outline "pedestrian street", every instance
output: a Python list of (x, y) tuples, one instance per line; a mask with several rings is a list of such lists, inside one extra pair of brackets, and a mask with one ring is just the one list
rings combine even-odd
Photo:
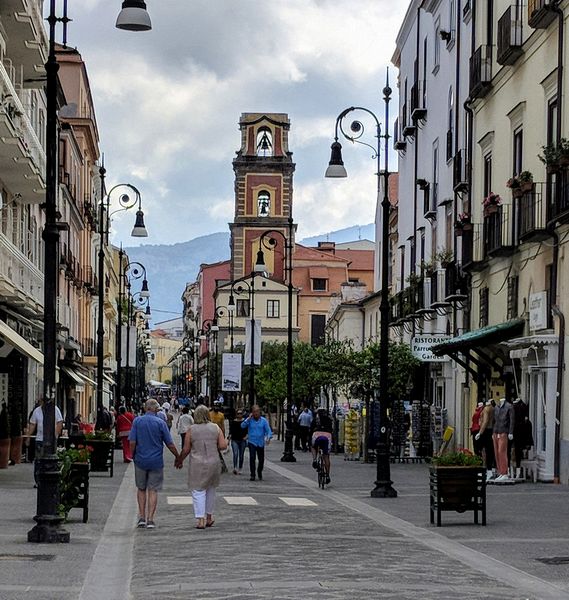
[(323, 491), (317, 489), (316, 478), (307, 468), (308, 456), (298, 452), (299, 464), (284, 466), (278, 462), (278, 450), (272, 448), (263, 481), (250, 482), (246, 472), (241, 475), (225, 474), (218, 489), (214, 528), (195, 530), (190, 496), (184, 483), (188, 473), (168, 470), (156, 518), (156, 530), (135, 530), (131, 594), (136, 600), (197, 598), (218, 599), (265, 599), (318, 598), (337, 599), (356, 598), (495, 599), (528, 599), (555, 598), (544, 587), (542, 595), (528, 593), (548, 584), (535, 578), (517, 573), (506, 565), (498, 565), (506, 574), (507, 583), (484, 574), (491, 559), (442, 536), (417, 527), (383, 513), (379, 502), (373, 508), (334, 489), (334, 485)]

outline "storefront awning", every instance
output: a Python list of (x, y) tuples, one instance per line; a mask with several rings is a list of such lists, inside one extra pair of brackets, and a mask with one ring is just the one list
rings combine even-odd
[(83, 379), (83, 383), (87, 382), (88, 383), (91, 385), (96, 387), (97, 386), (97, 382), (89, 377), (83, 372), (81, 371), (80, 373), (78, 370), (77, 374)]
[(66, 374), (75, 384), (80, 385), (84, 385), (84, 380), (72, 369), (68, 367), (62, 366), (61, 368), (62, 372)]
[(485, 347), (492, 344), (496, 344), (507, 340), (522, 333), (524, 329), (525, 323), (525, 319), (515, 319), (500, 324), (488, 326), (480, 329), (468, 332), (433, 346), (432, 351), (436, 356), (449, 355), (454, 353), (467, 351), (479, 347)]
[(109, 383), (113, 386), (116, 386), (116, 382), (108, 375), (109, 374), (103, 373), (103, 378)]
[(28, 357), (43, 365), (44, 361), (44, 356), (38, 349), (33, 346), (13, 329), (5, 322), (0, 320), (0, 337)]

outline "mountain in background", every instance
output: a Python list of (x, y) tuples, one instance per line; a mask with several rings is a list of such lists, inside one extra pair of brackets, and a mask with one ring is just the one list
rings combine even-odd
[[(198, 237), (186, 242), (169, 245), (165, 244), (143, 245), (135, 247), (125, 248), (131, 262), (139, 262), (145, 266), (147, 273), (151, 295), (152, 324), (181, 316), (182, 312), (181, 296), (187, 283), (195, 280), (201, 264), (222, 261), (230, 258), (229, 232), (220, 232)], [(347, 242), (362, 239), (374, 240), (375, 232), (374, 224), (355, 226), (303, 239), (299, 243), (309, 246), (316, 246), (319, 241)], [(133, 285), (133, 291), (137, 291), (137, 287)]]
[(153, 324), (176, 317), (168, 312), (177, 313), (180, 317), (182, 313), (182, 305), (181, 296), (187, 283), (195, 280), (202, 263), (212, 263), (230, 258), (229, 232), (220, 232), (198, 237), (186, 242), (168, 245), (164, 244), (148, 245), (143, 245), (136, 247), (125, 248), (131, 262), (137, 261), (144, 265), (146, 269), (151, 295), (150, 303), (151, 307)]

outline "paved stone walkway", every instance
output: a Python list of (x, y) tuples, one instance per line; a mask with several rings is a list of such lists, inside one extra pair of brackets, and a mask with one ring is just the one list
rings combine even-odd
[[(250, 482), (247, 476), (225, 475), (219, 488), (215, 528), (196, 531), (191, 506), (180, 499), (189, 496), (185, 486), (186, 473), (169, 472), (159, 511), (156, 530), (140, 530), (135, 533), (133, 576), (131, 586), (132, 597), (138, 600), (165, 599), (260, 599), (324, 598), (332, 600), (382, 598), (441, 600), (522, 599), (569, 598), (564, 591), (466, 547), (439, 534), (413, 525), (334, 489), (318, 490), (315, 478), (297, 474), (307, 465), (284, 465), (274, 462), (269, 464), (263, 481)], [(289, 506), (282, 497), (309, 500), (314, 506)], [(252, 498), (254, 502), (232, 503), (234, 497)], [(178, 498), (169, 505), (166, 497)], [(309, 459), (299, 456), (305, 464)]]

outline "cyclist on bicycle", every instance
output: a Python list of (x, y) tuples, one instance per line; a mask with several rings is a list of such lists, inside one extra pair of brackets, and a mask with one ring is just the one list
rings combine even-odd
[(326, 409), (320, 408), (313, 423), (313, 430), (311, 444), (313, 459), (312, 467), (318, 469), (317, 460), (318, 451), (322, 450), (323, 459), (327, 472), (326, 484), (330, 484), (330, 452), (332, 445), (332, 441), (333, 423)]

